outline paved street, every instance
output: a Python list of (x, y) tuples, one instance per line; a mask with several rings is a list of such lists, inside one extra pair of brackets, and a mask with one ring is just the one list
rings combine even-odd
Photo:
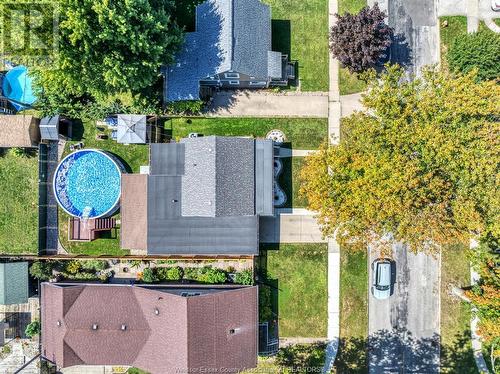
[[(408, 252), (405, 247), (398, 245), (394, 247), (395, 277), (394, 293), (388, 300), (375, 300), (370, 291), (369, 300), (369, 341), (370, 345), (369, 360), (370, 373), (387, 373), (391, 372), (420, 373), (438, 373), (439, 369), (440, 297), (440, 259), (420, 253), (416, 255)], [(369, 274), (370, 288), (372, 283), (371, 264), (377, 256), (370, 253)]]

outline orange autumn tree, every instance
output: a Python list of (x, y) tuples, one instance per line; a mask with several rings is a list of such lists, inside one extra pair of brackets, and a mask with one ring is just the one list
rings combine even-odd
[(343, 119), (340, 143), (334, 146), (323, 145), (318, 153), (308, 157), (301, 173), (301, 193), (308, 198), (310, 209), (317, 212), (319, 222), (325, 235), (336, 234), (337, 240), (351, 248), (366, 248), (367, 243), (378, 243), (382, 248), (392, 240), (403, 241), (413, 250), (433, 250), (443, 245), (486, 232), (500, 233), (498, 180), (500, 95), (500, 85), (493, 81), (479, 83), (473, 73), (463, 76), (453, 76), (445, 72), (427, 70), (421, 78), (410, 82), (404, 80), (404, 71), (396, 66), (387, 66), (387, 72), (377, 79), (374, 75), (370, 77), (372, 83), (361, 101), (366, 109)]

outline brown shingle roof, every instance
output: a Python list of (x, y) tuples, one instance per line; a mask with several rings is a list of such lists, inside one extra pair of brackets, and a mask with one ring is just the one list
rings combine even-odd
[(0, 147), (24, 147), (28, 148), (33, 147), (37, 147), (40, 140), (39, 120), (31, 115), (0, 115)]
[[(118, 285), (63, 285), (44, 283), (42, 287), (42, 354), (60, 367), (79, 365), (129, 365), (139, 367), (153, 374), (169, 374), (204, 369), (229, 368), (239, 370), (256, 367), (257, 349), (257, 287), (229, 288), (220, 288), (213, 292), (187, 298), (158, 289)], [(97, 330), (92, 329), (92, 325), (97, 325)]]
[(144, 174), (122, 174), (121, 185), (121, 229), (120, 233), (121, 241), (121, 247), (126, 249), (147, 250), (147, 188), (148, 176)]

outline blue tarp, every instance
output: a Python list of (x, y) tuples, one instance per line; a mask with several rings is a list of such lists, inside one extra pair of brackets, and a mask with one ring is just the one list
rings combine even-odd
[(32, 87), (32, 80), (27, 73), (27, 69), (25, 66), (19, 65), (8, 71), (4, 77), (2, 87), (2, 93), (12, 104), (17, 110), (22, 110), (32, 105), (36, 100)]

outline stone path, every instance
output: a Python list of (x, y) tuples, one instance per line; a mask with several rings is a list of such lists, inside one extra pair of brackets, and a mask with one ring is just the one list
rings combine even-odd
[(247, 90), (245, 91), (222, 91), (217, 93), (214, 97), (205, 115), (209, 116), (224, 117), (292, 117), (315, 118), (328, 118), (328, 97), (327, 93), (319, 92), (293, 92), (275, 93), (267, 91)]
[[(17, 341), (15, 340), (8, 344), (11, 346), (11, 353), (7, 357), (0, 361), (0, 374), (12, 374), (14, 373), (27, 362), (30, 360), (30, 357), (25, 357), (22, 346), (22, 341)], [(37, 360), (35, 360), (22, 370), (22, 374), (36, 374), (39, 372), (37, 366)]]

